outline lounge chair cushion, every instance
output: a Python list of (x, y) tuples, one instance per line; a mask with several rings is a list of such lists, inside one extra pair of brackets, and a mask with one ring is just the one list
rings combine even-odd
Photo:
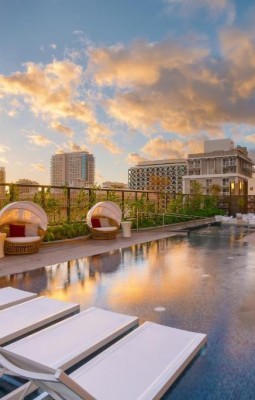
[(101, 217), (99, 218), (100, 220), (100, 226), (103, 227), (110, 227), (108, 218)]
[(24, 237), (25, 235), (25, 225), (20, 225), (10, 224), (9, 229), (9, 236), (12, 237)]
[(114, 231), (118, 229), (116, 227), (112, 227), (108, 226), (110, 227), (104, 227), (96, 228), (96, 230), (106, 232)]
[(28, 237), (9, 237), (5, 240), (12, 243), (28, 243), (41, 240), (41, 237), (39, 236), (30, 236)]
[(91, 221), (92, 227), (95, 228), (100, 228), (101, 226), (99, 218), (92, 218)]
[(25, 235), (26, 237), (37, 236), (38, 234), (39, 225), (38, 224), (34, 224), (33, 223), (29, 224), (26, 224), (25, 227)]

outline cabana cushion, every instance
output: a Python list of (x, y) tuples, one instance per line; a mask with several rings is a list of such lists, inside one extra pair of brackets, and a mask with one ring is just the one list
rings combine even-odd
[(41, 239), (40, 236), (31, 236), (29, 237), (8, 237), (6, 240), (11, 243), (29, 243), (33, 242), (38, 241)]
[(100, 228), (101, 226), (99, 218), (92, 218), (91, 221), (92, 227), (95, 228)]
[(24, 237), (25, 235), (25, 225), (20, 225), (10, 224), (9, 229), (9, 236), (12, 237)]
[(108, 218), (101, 217), (100, 219), (99, 217), (100, 222), (100, 226), (103, 227), (109, 227), (110, 225), (109, 226), (109, 222)]
[(104, 232), (109, 232), (117, 230), (117, 227), (101, 227), (96, 229), (99, 231)]
[(34, 224), (30, 223), (32, 224), (26, 224), (25, 227), (25, 236), (28, 237), (34, 236), (38, 236), (38, 231), (39, 227), (38, 224)]

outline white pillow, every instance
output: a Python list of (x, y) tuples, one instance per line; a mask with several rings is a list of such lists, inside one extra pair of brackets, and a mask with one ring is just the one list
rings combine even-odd
[(101, 227), (109, 227), (110, 225), (108, 219), (108, 218), (101, 217), (100, 219), (99, 217)]
[(25, 227), (25, 237), (27, 237), (38, 236), (38, 230), (39, 226), (38, 224), (34, 224), (30, 223), (32, 224), (26, 224)]

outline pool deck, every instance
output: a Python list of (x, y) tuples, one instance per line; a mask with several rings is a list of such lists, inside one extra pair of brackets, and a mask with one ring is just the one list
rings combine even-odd
[(132, 236), (129, 238), (123, 238), (119, 232), (116, 239), (108, 240), (95, 240), (86, 238), (82, 238), (78, 240), (72, 240), (59, 244), (43, 244), (38, 253), (26, 255), (10, 255), (0, 259), (0, 277), (26, 272), (41, 268), (50, 265), (75, 259), (104, 253), (109, 251), (127, 247), (134, 245), (172, 236), (181, 235), (186, 235), (186, 233), (171, 232), (168, 228), (157, 229), (140, 231), (132, 231)]
[[(95, 240), (86, 238), (82, 238), (75, 240), (66, 241), (59, 243), (46, 243), (42, 245), (38, 253), (27, 255), (6, 256), (0, 259), (0, 277), (27, 272), (58, 263), (89, 256), (101, 254), (112, 250), (116, 250), (122, 248), (126, 248), (135, 245), (172, 236), (187, 235), (187, 232), (177, 231), (180, 229), (190, 228), (191, 224), (177, 224), (174, 226), (148, 230), (132, 231), (132, 236), (129, 238), (123, 238), (120, 232), (116, 239), (108, 240)], [(251, 233), (245, 240), (251, 245), (255, 245), (255, 233)], [(214, 218), (208, 218), (205, 222), (210, 223), (215, 222)]]

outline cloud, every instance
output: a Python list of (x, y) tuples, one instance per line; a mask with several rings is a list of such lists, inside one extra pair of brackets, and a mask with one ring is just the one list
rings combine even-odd
[(52, 117), (57, 117), (70, 118), (89, 123), (94, 120), (93, 111), (88, 104), (82, 101), (76, 100), (77, 91), (77, 87), (80, 82), (83, 68), (68, 61), (55, 61), (45, 66), (29, 63), (25, 64), (26, 72), (17, 72), (9, 76), (0, 75), (0, 91), (2, 94), (9, 95), (21, 96), (29, 106), (32, 112), (36, 115), (45, 114)]
[(62, 144), (62, 146), (59, 146), (56, 152), (57, 154), (61, 154), (67, 152), (76, 152), (85, 151), (90, 152), (87, 147), (88, 146), (82, 145), (80, 145), (70, 140), (67, 142)]
[(109, 116), (133, 129), (149, 134), (161, 131), (175, 134), (185, 137), (199, 134), (211, 137), (220, 136), (224, 125), (229, 124), (238, 124), (255, 125), (254, 101), (255, 95), (255, 37), (251, 33), (231, 28), (223, 30), (219, 36), (221, 53), (217, 58), (209, 50), (193, 44), (186, 45), (180, 42), (170, 40), (159, 43), (137, 42), (127, 47), (119, 46), (90, 50), (89, 72), (102, 88), (110, 86), (114, 89), (113, 93), (104, 104)]
[(254, 134), (248, 135), (245, 137), (245, 140), (254, 144), (255, 144), (255, 132)]
[(189, 18), (193, 15), (200, 11), (207, 12), (212, 19), (216, 19), (224, 16), (227, 23), (233, 23), (235, 19), (236, 13), (234, 2), (230, 0), (163, 0), (166, 5), (167, 12), (171, 14), (179, 12), (181, 16)]
[(56, 121), (52, 121), (50, 125), (51, 129), (52, 129), (60, 133), (66, 135), (64, 136), (72, 137), (74, 135), (74, 131), (70, 128), (66, 126), (65, 126), (60, 123)]
[(178, 139), (170, 140), (165, 139), (161, 136), (152, 139), (147, 142), (145, 146), (141, 150), (142, 152), (149, 156), (150, 159), (170, 159), (187, 158), (188, 154), (200, 153), (203, 152), (203, 141), (196, 141), (192, 140), (184, 142)]
[(171, 70), (181, 65), (189, 65), (195, 63), (204, 58), (208, 53), (207, 49), (197, 48), (190, 49), (182, 47), (175, 41), (168, 41), (152, 43), (144, 41), (137, 41), (127, 48), (122, 45), (102, 48), (90, 49), (88, 71), (92, 73), (97, 84), (101, 86), (104, 85), (108, 86), (112, 85), (116, 85), (117, 87), (150, 86), (157, 83), (160, 78), (162, 70), (166, 69)]
[(81, 30), (76, 30), (72, 32), (74, 35), (82, 35), (84, 32)]
[(30, 164), (33, 169), (38, 171), (42, 172), (46, 170), (45, 166), (41, 163), (37, 163), (33, 164)]
[(0, 157), (0, 163), (3, 163), (8, 164), (9, 162), (10, 161), (6, 159), (8, 158), (2, 157)]
[[(89, 131), (93, 132), (98, 125), (104, 134), (100, 134), (99, 142), (112, 152), (117, 152), (117, 146), (113, 144), (110, 140), (102, 137), (107, 133), (109, 137), (109, 129), (102, 124), (98, 123), (97, 118), (90, 104), (84, 100), (85, 95), (81, 96), (79, 91), (83, 81), (83, 72), (82, 67), (68, 60), (58, 61), (54, 60), (52, 63), (45, 65), (30, 63), (25, 64), (25, 72), (16, 72), (9, 76), (0, 75), (0, 95), (12, 98), (17, 97), (23, 100), (36, 117), (40, 116), (51, 121), (50, 123), (53, 129), (70, 136), (73, 132), (63, 125), (56, 122), (60, 119), (65, 119), (77, 121), (87, 126)], [(94, 135), (90, 133), (90, 138)]]
[(34, 144), (34, 145), (44, 147), (49, 145), (53, 143), (53, 142), (46, 137), (40, 134), (34, 133), (33, 134), (29, 134), (25, 136), (29, 139), (29, 143)]
[(0, 153), (4, 153), (9, 150), (11, 149), (7, 146), (2, 144), (0, 144)]
[(101, 124), (95, 123), (94, 124), (90, 124), (90, 125), (87, 130), (87, 134), (88, 136), (89, 142), (93, 145), (99, 144), (102, 145), (109, 151), (113, 154), (117, 154), (121, 153), (121, 150), (118, 145), (114, 143), (112, 139), (111, 140), (112, 133), (109, 129)]
[(137, 153), (129, 153), (126, 159), (126, 162), (131, 165), (135, 164), (135, 165), (139, 163), (139, 162), (146, 161), (146, 158), (145, 158), (141, 156)]
[(49, 47), (55, 50), (57, 47), (58, 46), (54, 43), (53, 43), (49, 45)]

